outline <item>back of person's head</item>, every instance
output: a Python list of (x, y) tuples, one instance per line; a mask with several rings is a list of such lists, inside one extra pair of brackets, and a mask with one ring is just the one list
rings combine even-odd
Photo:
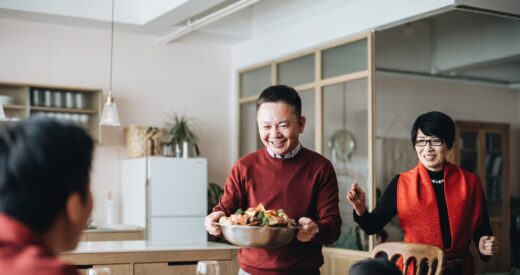
[(432, 111), (421, 115), (416, 119), (413, 125), (411, 132), (412, 146), (415, 146), (415, 143), (417, 135), (417, 131), (420, 129), (425, 135), (430, 136), (435, 136), (439, 138), (446, 143), (448, 149), (452, 148), (455, 138), (455, 124), (453, 120), (447, 115), (441, 112), (436, 111)]
[(381, 258), (377, 258), (375, 259), (366, 259), (358, 262), (350, 267), (349, 272), (350, 275), (400, 275), (401, 272), (394, 263), (393, 263)]
[(82, 199), (86, 201), (89, 190), (89, 178), (94, 144), (89, 135), (80, 127), (44, 118), (36, 118), (9, 125), (0, 130), (0, 211), (14, 218), (23, 223), (36, 233), (44, 233), (51, 228), (57, 218), (64, 210), (67, 200), (71, 194), (78, 193)]
[(274, 102), (282, 102), (287, 104), (293, 107), (294, 112), (299, 119), (301, 116), (301, 112), (302, 106), (301, 99), (297, 91), (290, 87), (283, 85), (275, 85), (267, 88), (261, 93), (257, 100), (256, 105), (258, 110), (261, 104), (265, 103)]

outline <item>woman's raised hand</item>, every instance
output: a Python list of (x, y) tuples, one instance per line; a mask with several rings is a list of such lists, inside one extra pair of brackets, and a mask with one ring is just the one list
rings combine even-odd
[(347, 194), (346, 197), (349, 202), (353, 207), (356, 212), (357, 215), (360, 216), (366, 211), (366, 196), (364, 191), (357, 183), (353, 183), (350, 190)]
[(498, 240), (493, 236), (489, 236), (485, 235), (487, 236), (482, 236), (479, 241), (479, 249), (481, 254), (489, 256), (492, 256), (498, 253)]

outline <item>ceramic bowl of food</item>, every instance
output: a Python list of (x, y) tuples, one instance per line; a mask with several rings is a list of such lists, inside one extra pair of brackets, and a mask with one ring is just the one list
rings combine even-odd
[(282, 227), (258, 226), (254, 226), (234, 225), (219, 223), (224, 237), (228, 241), (232, 244), (242, 247), (271, 248), (283, 246), (289, 244), (294, 239), (299, 227), (292, 226)]

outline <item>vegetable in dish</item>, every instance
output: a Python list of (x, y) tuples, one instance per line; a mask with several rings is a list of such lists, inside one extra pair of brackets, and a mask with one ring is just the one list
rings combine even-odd
[(219, 222), (226, 225), (260, 226), (281, 227), (296, 226), (295, 221), (287, 216), (283, 209), (275, 210), (266, 210), (261, 202), (257, 207), (249, 208), (245, 211), (238, 209), (235, 213), (228, 217), (222, 217)]

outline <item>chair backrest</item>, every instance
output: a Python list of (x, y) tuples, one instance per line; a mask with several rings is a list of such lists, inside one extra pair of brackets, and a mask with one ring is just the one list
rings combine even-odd
[(382, 243), (373, 248), (372, 258), (382, 257), (382, 254), (387, 254), (388, 260), (395, 263), (401, 256), (403, 259), (403, 274), (408, 274), (408, 267), (415, 259), (415, 266), (416, 274), (421, 274), (422, 270), (421, 269), (422, 263), (426, 261), (428, 266), (428, 275), (432, 275), (433, 269), (435, 266), (435, 275), (439, 275), (442, 274), (445, 261), (445, 255), (443, 250), (435, 246), (424, 244), (397, 242), (389, 242), (385, 243)]

